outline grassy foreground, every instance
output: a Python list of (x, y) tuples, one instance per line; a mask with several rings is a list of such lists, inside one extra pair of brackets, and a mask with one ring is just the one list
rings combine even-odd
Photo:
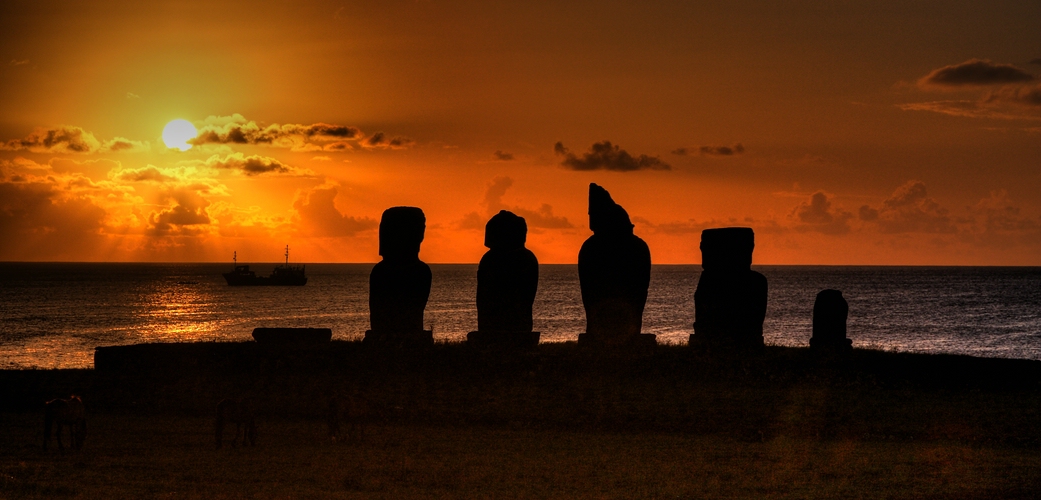
[[(848, 356), (821, 358), (804, 349), (770, 347), (755, 354), (713, 353), (667, 345), (644, 353), (590, 352), (572, 344), (544, 345), (529, 353), (481, 353), (455, 343), (417, 352), (374, 352), (356, 343), (336, 343), (319, 351), (264, 350), (255, 345), (184, 345), (174, 359), (164, 346), (135, 350), (119, 370), (0, 370), (0, 498), (109, 497), (604, 498), (1041, 498), (1041, 362), (855, 351)], [(83, 397), (88, 409), (88, 434), (84, 450), (62, 454), (42, 451), (42, 401), (74, 392)], [(258, 447), (213, 449), (213, 407), (221, 398), (247, 395), (258, 399)], [(322, 413), (330, 394), (361, 393), (371, 404), (366, 439), (348, 443), (329, 442)]]
[(725, 437), (646, 433), (637, 434), (500, 428), (382, 425), (370, 427), (364, 439), (346, 444), (326, 441), (321, 421), (271, 419), (261, 422), (261, 441), (257, 447), (213, 449), (210, 419), (200, 417), (92, 415), (89, 444), (80, 452), (46, 453), (37, 445), (43, 433), (35, 416), (2, 414), (0, 424), (0, 498), (229, 498), (252, 497), (426, 498), (435, 497), (548, 498), (1032, 498), (1041, 490), (1041, 455), (1035, 450), (981, 447), (949, 442), (814, 440), (780, 437), (758, 444)]

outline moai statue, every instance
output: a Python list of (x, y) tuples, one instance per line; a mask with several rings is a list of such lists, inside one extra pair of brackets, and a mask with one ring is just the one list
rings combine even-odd
[(832, 289), (826, 289), (818, 293), (814, 304), (812, 334), (810, 341), (811, 348), (815, 350), (847, 351), (852, 349), (852, 340), (847, 338), (847, 321), (849, 308), (847, 302), (843, 297), (841, 291)]
[(425, 234), (425, 215), (419, 207), (393, 207), (384, 211), (379, 228), (379, 253), (384, 258), (371, 270), (369, 302), (371, 330), (366, 332), (365, 342), (379, 345), (394, 346), (404, 346), (432, 344), (432, 331), (424, 329), (423, 317), (431, 286), (431, 272), (428, 266), (419, 259), (420, 246)]
[(579, 344), (612, 346), (655, 344), (655, 335), (641, 334), (642, 318), (649, 287), (651, 264), (649, 248), (643, 240), (633, 234), (633, 226), (625, 209), (614, 202), (606, 190), (595, 184), (589, 184), (589, 226), (593, 233), (582, 246), (578, 258), (578, 266), (582, 298), (587, 320), (586, 333), (579, 336)]
[(508, 347), (533, 347), (538, 344), (539, 332), (533, 332), (532, 308), (538, 285), (538, 261), (535, 255), (525, 247), (527, 228), (525, 219), (503, 209), (490, 219), (486, 225), (485, 244), (489, 249), (481, 259), (478, 270), (476, 299), (478, 316), (478, 331), (468, 334), (468, 342), (474, 345), (487, 346), (492, 345)]
[(695, 294), (695, 313), (694, 334), (690, 336), (690, 345), (722, 346), (742, 348), (763, 347), (763, 326), (767, 303), (767, 280), (763, 275), (750, 269), (754, 244), (754, 234), (752, 228), (732, 227), (728, 228), (707, 229), (702, 232), (700, 248), (702, 253), (702, 271)]

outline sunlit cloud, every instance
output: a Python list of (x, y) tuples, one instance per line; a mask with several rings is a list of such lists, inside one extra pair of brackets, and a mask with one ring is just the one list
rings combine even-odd
[(252, 120), (247, 120), (240, 114), (222, 117), (212, 116), (203, 121), (196, 138), (189, 140), (189, 144), (198, 145), (212, 144), (249, 145), (256, 145), (285, 148), (295, 151), (349, 151), (359, 147), (369, 149), (404, 149), (414, 145), (414, 140), (403, 137), (390, 137), (381, 131), (366, 137), (358, 127), (322, 123), (306, 124), (274, 124), (263, 126)]
[(258, 155), (247, 156), (242, 153), (232, 153), (222, 158), (218, 155), (213, 155), (202, 163), (209, 168), (237, 171), (247, 176), (256, 176), (266, 174), (283, 174), (288, 175), (311, 176), (316, 175), (311, 171), (290, 166), (274, 158)]
[(635, 157), (626, 151), (608, 141), (594, 143), (590, 148), (590, 151), (579, 157), (573, 153), (559, 141), (554, 146), (554, 151), (556, 155), (565, 157), (560, 164), (567, 168), (580, 171), (601, 170), (624, 172), (640, 170), (668, 170), (672, 167), (656, 156), (640, 155)]
[(956, 65), (946, 66), (933, 71), (918, 81), (919, 87), (925, 90), (985, 90), (977, 99), (939, 100), (898, 104), (899, 109), (911, 111), (926, 111), (961, 117), (1012, 120), (1041, 120), (1041, 84), (1035, 83), (1039, 78), (1010, 64), (1000, 64), (985, 60), (974, 59)]
[(99, 141), (93, 134), (75, 126), (62, 126), (53, 128), (37, 128), (23, 139), (12, 139), (0, 144), (0, 149), (12, 151), (27, 151), (35, 153), (70, 154), (86, 154), (102, 152), (126, 152), (147, 151), (150, 146), (146, 143), (118, 137), (104, 142)]

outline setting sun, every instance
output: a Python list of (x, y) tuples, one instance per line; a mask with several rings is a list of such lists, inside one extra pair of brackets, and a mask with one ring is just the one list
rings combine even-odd
[(194, 125), (189, 121), (182, 119), (178, 119), (170, 122), (166, 125), (162, 133), (162, 138), (166, 146), (172, 149), (176, 148), (182, 151), (186, 151), (192, 147), (187, 141), (196, 137), (198, 132)]

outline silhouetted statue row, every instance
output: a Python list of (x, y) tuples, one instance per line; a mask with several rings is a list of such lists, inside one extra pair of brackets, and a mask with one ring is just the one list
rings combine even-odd
[[(581, 291), (586, 317), (586, 332), (579, 335), (579, 343), (592, 346), (631, 347), (655, 345), (655, 335), (642, 333), (642, 319), (650, 283), (651, 259), (648, 245), (634, 233), (629, 215), (600, 185), (589, 185), (589, 226), (593, 233), (582, 246), (577, 259)], [(754, 235), (751, 228), (735, 227), (703, 230), (701, 244), (703, 270), (696, 289), (694, 334), (689, 337), (691, 345), (749, 348), (763, 346), (763, 326), (767, 302), (767, 279), (751, 269)], [(383, 259), (370, 272), (370, 330), (366, 332), (365, 343), (394, 347), (431, 344), (432, 330), (424, 330), (423, 315), (431, 287), (431, 269), (418, 258), (425, 230), (425, 215), (416, 207), (391, 207), (383, 213), (379, 228), (379, 252)], [(538, 285), (538, 259), (525, 247), (527, 228), (525, 219), (503, 209), (486, 224), (485, 245), (489, 249), (479, 263), (477, 291), (478, 330), (467, 335), (470, 344), (530, 347), (538, 343), (539, 332), (533, 332), (532, 308)], [(838, 290), (824, 290), (818, 297), (814, 309), (814, 335), (811, 346), (824, 348), (849, 348), (845, 327), (848, 306)]]

